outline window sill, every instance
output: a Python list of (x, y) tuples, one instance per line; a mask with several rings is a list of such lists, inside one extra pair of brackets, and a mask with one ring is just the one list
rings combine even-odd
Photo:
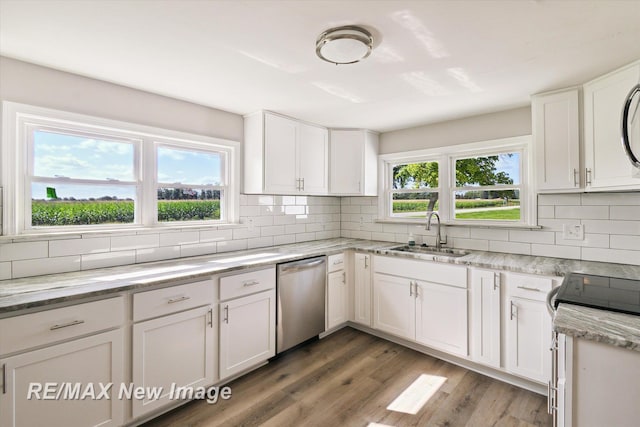
[[(537, 225), (521, 224), (491, 223), (466, 222), (456, 221), (455, 222), (449, 221), (442, 221), (440, 225), (450, 227), (463, 227), (509, 229), (530, 229), (528, 230), (542, 229), (542, 226)], [(418, 220), (394, 219), (380, 219), (374, 220), (375, 223), (390, 224), (418, 225), (425, 226), (426, 224), (426, 218)]]
[(246, 224), (236, 223), (226, 223), (222, 224), (213, 224), (209, 225), (197, 224), (162, 225), (151, 227), (141, 227), (119, 228), (92, 230), (88, 229), (82, 230), (78, 230), (43, 232), (34, 231), (22, 234), (12, 235), (0, 236), (0, 244), (4, 243), (32, 241), (72, 239), (111, 236), (119, 236), (149, 234), (167, 232), (174, 232), (186, 230), (195, 230), (230, 229), (246, 227)]

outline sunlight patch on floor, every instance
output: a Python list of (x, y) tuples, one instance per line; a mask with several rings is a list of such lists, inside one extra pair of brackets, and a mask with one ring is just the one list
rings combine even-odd
[(387, 410), (415, 415), (438, 390), (445, 382), (448, 378), (432, 375), (422, 374), (393, 401), (387, 408)]

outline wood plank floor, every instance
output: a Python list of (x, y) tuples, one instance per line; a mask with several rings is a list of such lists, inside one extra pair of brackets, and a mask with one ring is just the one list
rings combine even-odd
[[(230, 400), (209, 404), (204, 401), (194, 401), (172, 411), (144, 425), (146, 426), (275, 426), (374, 426), (378, 424), (385, 426), (550, 426), (551, 419), (546, 412), (546, 398), (384, 340), (350, 328), (345, 328), (324, 339), (287, 353), (265, 366), (229, 384), (233, 394)], [(415, 414), (387, 410), (387, 406), (422, 374), (446, 378), (445, 382)]]

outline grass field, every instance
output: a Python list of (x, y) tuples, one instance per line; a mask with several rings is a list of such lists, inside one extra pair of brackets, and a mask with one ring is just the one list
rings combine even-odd
[[(54, 226), (122, 223), (134, 223), (134, 202), (129, 200), (105, 201), (45, 201), (33, 200), (32, 205), (32, 226)], [(220, 200), (159, 200), (158, 205), (158, 221), (182, 221), (197, 220), (220, 219)]]
[(520, 208), (515, 208), (513, 209), (491, 210), (468, 212), (456, 212), (455, 219), (478, 219), (501, 220), (520, 220)]

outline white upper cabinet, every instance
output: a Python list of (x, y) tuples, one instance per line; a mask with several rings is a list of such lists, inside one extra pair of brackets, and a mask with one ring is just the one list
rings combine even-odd
[(550, 93), (536, 95), (532, 97), (532, 114), (534, 141), (536, 184), (537, 190), (542, 191), (575, 190), (581, 188), (580, 148), (579, 89), (569, 89)]
[[(636, 62), (590, 82), (584, 85), (584, 128), (586, 183), (586, 189), (595, 191), (608, 190), (640, 189), (640, 170), (633, 167), (624, 150), (621, 141), (621, 115), (625, 98), (634, 86), (640, 82), (640, 60)], [(631, 131), (633, 135), (632, 140), (638, 141), (640, 136), (640, 122)], [(634, 147), (636, 153), (640, 147)]]
[(334, 195), (354, 195), (377, 196), (377, 170), (378, 134), (365, 130), (337, 130), (331, 129), (330, 134), (330, 192)]
[(244, 178), (244, 192), (259, 194), (309, 194), (326, 195), (328, 191), (328, 129), (267, 112), (258, 112), (245, 117)]

